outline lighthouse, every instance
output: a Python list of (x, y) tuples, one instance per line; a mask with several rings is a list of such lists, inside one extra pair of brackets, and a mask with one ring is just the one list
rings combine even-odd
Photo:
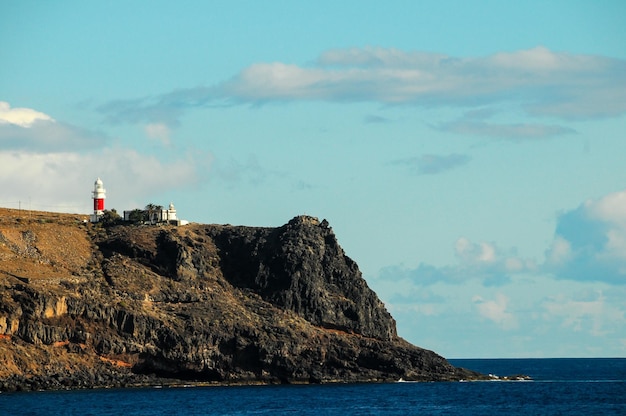
[(93, 223), (98, 222), (103, 214), (104, 208), (104, 201), (106, 197), (106, 190), (104, 189), (102, 180), (98, 177), (94, 184), (94, 189), (92, 193), (92, 196), (94, 208), (94, 212), (91, 216), (91, 222)]

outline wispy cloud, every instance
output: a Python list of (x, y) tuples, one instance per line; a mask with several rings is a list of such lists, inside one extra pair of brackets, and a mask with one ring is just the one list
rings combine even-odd
[(438, 283), (447, 283), (456, 284), (461, 283), (464, 279), (459, 274), (455, 268), (451, 266), (437, 267), (428, 264), (422, 263), (416, 268), (409, 268), (399, 265), (394, 265), (385, 267), (380, 270), (379, 277), (385, 281), (396, 282), (403, 280), (408, 280), (417, 285), (422, 286), (426, 286)]
[(472, 135), (486, 137), (504, 138), (514, 140), (538, 139), (555, 136), (575, 133), (574, 129), (562, 126), (533, 123), (499, 124), (480, 121), (466, 121), (460, 120), (455, 122), (445, 123), (439, 126), (439, 130), (457, 133), (464, 135)]
[(381, 116), (375, 115), (370, 115), (372, 114), (365, 116), (364, 121), (365, 123), (372, 124), (382, 124), (390, 122), (390, 119)]
[(576, 332), (583, 331), (595, 336), (603, 336), (615, 330), (615, 323), (624, 322), (625, 315), (625, 311), (622, 305), (619, 301), (614, 303), (607, 300), (606, 296), (600, 291), (590, 297), (582, 299), (572, 299), (561, 294), (549, 297), (542, 302), (541, 307), (543, 311), (543, 319), (547, 321), (554, 320), (558, 320), (562, 327), (571, 329)]
[(518, 142), (544, 139), (560, 135), (577, 133), (573, 128), (553, 124), (540, 123), (532, 122), (515, 123), (509, 122), (496, 122), (488, 120), (499, 114), (507, 111), (490, 105), (469, 110), (456, 120), (432, 125), (431, 127), (439, 131), (456, 133), (465, 136), (469, 135), (490, 138), (509, 140)]
[(390, 165), (407, 167), (411, 171), (419, 175), (437, 174), (448, 171), (466, 164), (472, 159), (468, 155), (458, 154), (443, 155), (425, 154), (419, 156), (395, 160), (389, 163)]
[[(161, 122), (173, 125), (186, 109), (209, 106), (311, 100), (339, 102), (376, 102), (386, 104), (409, 104), (429, 107), (438, 106), (473, 107), (506, 103), (515, 105), (530, 115), (558, 117), (564, 119), (574, 119), (615, 116), (626, 112), (626, 61), (600, 56), (555, 52), (541, 46), (536, 48), (507, 53), (499, 53), (485, 57), (454, 57), (442, 54), (404, 51), (385, 48), (360, 48), (331, 50), (323, 53), (312, 65), (304, 66), (279, 62), (253, 64), (223, 83), (214, 86), (181, 89), (154, 97), (111, 102), (99, 108), (111, 122)], [(517, 130), (528, 132), (528, 127), (518, 126)]]
[(0, 125), (0, 145), (3, 149), (47, 151), (58, 151), (91, 149), (102, 146), (108, 139), (102, 134), (101, 134), (64, 123), (49, 121), (36, 121), (29, 128), (8, 124)]
[(164, 146), (169, 146), (171, 142), (170, 139), (171, 130), (170, 127), (163, 123), (151, 123), (144, 126), (145, 133), (149, 138), (158, 142)]
[[(233, 158), (226, 160), (216, 160), (212, 168), (213, 172), (213, 176), (218, 178), (224, 183), (231, 187), (246, 185), (256, 186), (272, 178), (281, 177), (285, 177), (286, 173), (281, 171), (263, 166), (255, 155), (250, 154), (243, 160)], [(300, 189), (305, 189), (310, 185), (304, 182), (299, 181), (295, 181), (294, 186)]]

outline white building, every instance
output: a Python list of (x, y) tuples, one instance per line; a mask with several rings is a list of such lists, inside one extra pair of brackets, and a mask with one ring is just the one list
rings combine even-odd
[(178, 225), (184, 225), (189, 223), (187, 221), (178, 219), (177, 216), (176, 209), (173, 203), (170, 203), (167, 209), (162, 208), (150, 210), (149, 209), (139, 210), (124, 211), (124, 221), (130, 221), (135, 220), (131, 217), (138, 211), (142, 214), (144, 221), (151, 224), (164, 223), (168, 223)]

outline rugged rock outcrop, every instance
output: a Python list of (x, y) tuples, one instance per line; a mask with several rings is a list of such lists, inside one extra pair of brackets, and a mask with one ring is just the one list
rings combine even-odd
[(362, 277), (355, 262), (345, 255), (327, 222), (300, 215), (279, 228), (243, 227), (193, 224), (183, 227), (129, 226), (102, 227), (84, 223), (77, 218), (44, 221), (14, 221), (0, 217), (0, 361), (6, 365), (0, 369), (0, 390), (140, 385), (185, 382), (218, 383), (302, 383), (410, 380), (454, 380), (483, 377), (476, 373), (454, 367), (433, 352), (413, 346), (397, 336), (395, 322)]

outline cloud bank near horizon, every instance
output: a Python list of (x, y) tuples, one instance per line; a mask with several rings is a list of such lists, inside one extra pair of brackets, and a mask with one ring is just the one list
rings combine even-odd
[(437, 283), (460, 284), (470, 280), (480, 281), (485, 286), (499, 286), (509, 282), (513, 276), (530, 274), (551, 276), (557, 279), (585, 282), (601, 282), (613, 285), (626, 285), (626, 189), (606, 195), (598, 200), (587, 200), (575, 209), (558, 214), (553, 242), (547, 249), (543, 260), (528, 259), (518, 256), (514, 248), (506, 250), (491, 242), (473, 242), (464, 237), (457, 238), (454, 247), (457, 264), (452, 266), (436, 267), (422, 262), (415, 269), (396, 265), (384, 267), (380, 272), (380, 278), (392, 281), (407, 280), (417, 286), (427, 286)]

